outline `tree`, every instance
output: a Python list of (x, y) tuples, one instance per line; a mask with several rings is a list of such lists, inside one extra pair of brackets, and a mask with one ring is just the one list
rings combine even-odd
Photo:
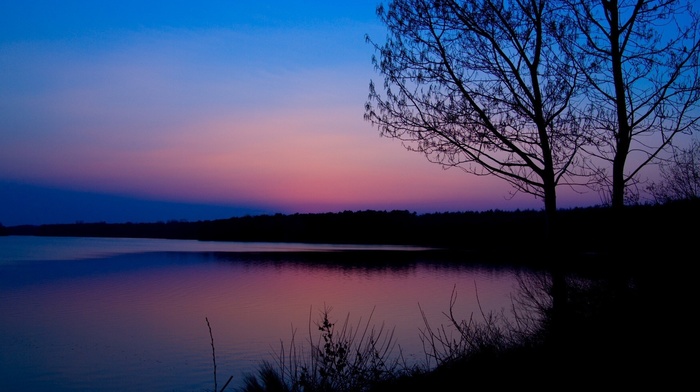
[(675, 200), (697, 199), (700, 198), (700, 140), (696, 139), (691, 142), (689, 147), (678, 150), (674, 155), (672, 161), (662, 163), (660, 167), (661, 182), (657, 183), (652, 183), (648, 188), (656, 203), (663, 203)]
[(555, 36), (564, 37), (571, 32), (565, 24), (555, 23), (557, 14), (549, 1), (534, 0), (508, 1), (394, 0), (387, 7), (381, 6), (376, 11), (388, 30), (386, 42), (380, 45), (369, 38), (379, 56), (372, 61), (384, 79), (383, 96), (371, 81), (368, 101), (365, 107), (365, 118), (378, 128), (381, 135), (401, 140), (408, 150), (422, 153), (430, 160), (446, 167), (457, 167), (474, 175), (493, 175), (509, 182), (517, 192), (524, 192), (542, 198), (551, 228), (556, 212), (556, 187), (561, 184), (574, 184), (579, 150), (584, 137), (581, 125), (569, 106), (578, 93), (578, 69), (562, 54)]
[[(577, 34), (560, 35), (560, 44), (585, 80), (589, 102), (587, 116), (597, 135), (588, 152), (600, 175), (599, 179), (603, 189), (611, 188), (610, 201), (613, 208), (622, 208), (625, 203), (626, 190), (639, 181), (639, 172), (648, 164), (662, 157), (664, 151), (670, 150), (675, 136), (696, 132), (698, 127), (700, 90), (700, 35), (698, 14), (693, 10), (692, 3), (684, 0), (563, 0), (568, 11), (567, 24), (577, 27)], [(611, 175), (606, 172), (610, 164), (612, 168)]]

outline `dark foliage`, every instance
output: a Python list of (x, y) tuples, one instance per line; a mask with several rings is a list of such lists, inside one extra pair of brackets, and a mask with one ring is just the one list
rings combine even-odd
[[(544, 212), (535, 210), (434, 213), (421, 215), (407, 211), (368, 211), (332, 213), (248, 216), (217, 220), (190, 222), (177, 221), (148, 223), (85, 223), (0, 227), (7, 235), (157, 238), (226, 241), (256, 241), (355, 244), (396, 244), (441, 247), (464, 251), (501, 255), (511, 253), (520, 262), (537, 263), (542, 250), (536, 248), (544, 229), (545, 221)], [(650, 251), (665, 253), (676, 248), (672, 245), (693, 240), (694, 231), (685, 227), (699, 219), (700, 199), (669, 202), (662, 205), (645, 205), (631, 206), (619, 211), (606, 207), (595, 207), (560, 210), (558, 214), (559, 226), (555, 251), (570, 255), (579, 255), (578, 260), (588, 263), (587, 254), (607, 254), (622, 251), (627, 255), (639, 254), (648, 256)], [(623, 230), (618, 230), (620, 224), (625, 226)]]

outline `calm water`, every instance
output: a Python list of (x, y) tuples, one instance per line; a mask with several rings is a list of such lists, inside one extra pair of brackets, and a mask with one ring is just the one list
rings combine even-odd
[(479, 312), (477, 298), (484, 310), (499, 310), (511, 306), (511, 295), (517, 288), (516, 271), (451, 265), (423, 257), (417, 248), (261, 243), (237, 243), (139, 239), (0, 237), (0, 391), (140, 391), (201, 391), (213, 389), (212, 351), (206, 317), (210, 322), (215, 342), (219, 388), (231, 374), (235, 378), (227, 390), (242, 386), (242, 375), (255, 372), (261, 360), (272, 360), (282, 345), (289, 344), (294, 332), (298, 343), (308, 337), (310, 324), (325, 307), (332, 307), (331, 318), (342, 322), (348, 315), (352, 324), (365, 323), (371, 314), (371, 324), (394, 330), (395, 340), (409, 360), (424, 360), (418, 330), (424, 326), (418, 305), (434, 325), (445, 324), (450, 296), (455, 287), (458, 294), (456, 309), (466, 318)]

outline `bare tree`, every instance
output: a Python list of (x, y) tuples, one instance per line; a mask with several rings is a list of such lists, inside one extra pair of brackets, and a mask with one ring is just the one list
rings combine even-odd
[(517, 192), (524, 192), (542, 198), (550, 226), (557, 210), (556, 189), (559, 184), (574, 184), (579, 149), (584, 137), (581, 125), (569, 108), (577, 93), (578, 69), (562, 54), (555, 36), (567, 36), (569, 27), (556, 21), (557, 13), (552, 2), (539, 0), (506, 1), (396, 0), (378, 8), (378, 15), (388, 29), (386, 43), (379, 44), (367, 38), (378, 53), (373, 62), (384, 80), (383, 96), (372, 81), (364, 117), (379, 128), (381, 135), (401, 140), (408, 150), (422, 153), (430, 160), (446, 167), (457, 167), (474, 175), (493, 175), (509, 182)]
[(673, 159), (669, 162), (661, 163), (660, 169), (661, 181), (652, 183), (648, 188), (655, 202), (659, 203), (663, 203), (674, 200), (696, 199), (700, 198), (700, 140), (696, 139), (691, 142), (690, 147), (680, 149), (674, 153)]
[(693, 10), (692, 1), (678, 0), (563, 0), (568, 10), (567, 25), (576, 26), (578, 34), (561, 35), (561, 46), (567, 53), (585, 79), (589, 102), (587, 116), (597, 135), (593, 148), (587, 150), (600, 175), (599, 182), (603, 191), (610, 190), (610, 201), (613, 208), (621, 208), (625, 205), (626, 190), (637, 184), (640, 171), (648, 164), (662, 157), (671, 146), (675, 136), (682, 133), (690, 134), (698, 130), (700, 87), (700, 35), (698, 14)]

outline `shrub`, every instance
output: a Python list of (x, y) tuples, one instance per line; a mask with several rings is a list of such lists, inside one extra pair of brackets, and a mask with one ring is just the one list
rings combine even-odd
[[(383, 325), (377, 329), (370, 325), (374, 310), (363, 327), (359, 320), (354, 328), (350, 325), (349, 314), (342, 324), (332, 322), (330, 316), (331, 308), (327, 307), (320, 312), (320, 320), (313, 328), (310, 321), (308, 347), (296, 345), (293, 333), (291, 342), (286, 350), (283, 343), (274, 364), (264, 361), (257, 375), (246, 375), (244, 391), (249, 392), (276, 391), (295, 392), (299, 391), (310, 392), (360, 392), (369, 390), (372, 385), (395, 376), (401, 369), (402, 357), (393, 353), (396, 346), (393, 337), (393, 331), (386, 331)], [(319, 336), (313, 340), (313, 329), (318, 331)]]

